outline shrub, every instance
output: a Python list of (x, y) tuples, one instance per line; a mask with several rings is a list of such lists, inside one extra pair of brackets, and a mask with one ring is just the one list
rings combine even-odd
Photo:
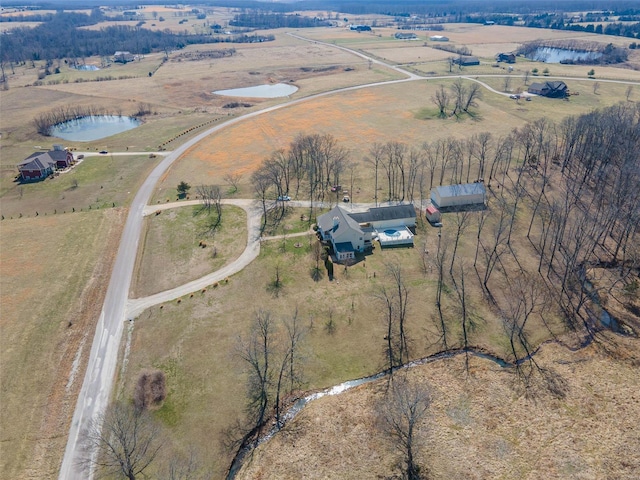
[(166, 398), (166, 380), (164, 372), (159, 369), (154, 371), (143, 371), (138, 378), (134, 394), (134, 405), (139, 411), (148, 409), (152, 407), (159, 407)]

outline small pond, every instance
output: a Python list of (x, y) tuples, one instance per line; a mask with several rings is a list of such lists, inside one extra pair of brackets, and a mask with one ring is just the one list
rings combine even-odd
[(98, 66), (94, 65), (77, 65), (74, 67), (76, 70), (87, 71), (97, 71), (101, 69)]
[(94, 141), (127, 131), (137, 127), (142, 123), (138, 120), (131, 117), (111, 115), (97, 115), (93, 116), (88, 116), (58, 124), (52, 127), (50, 131), (50, 135), (70, 141)]
[(285, 97), (294, 93), (299, 89), (296, 86), (282, 83), (261, 85), (250, 87), (215, 91), (212, 93), (219, 95), (235, 97), (271, 98)]
[(526, 57), (530, 59), (547, 63), (558, 63), (575, 61), (586, 62), (598, 59), (602, 54), (598, 52), (593, 52), (572, 50), (549, 47), (540, 47)]

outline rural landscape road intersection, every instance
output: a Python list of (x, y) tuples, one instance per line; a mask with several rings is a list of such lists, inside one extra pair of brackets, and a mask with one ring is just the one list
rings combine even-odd
[[(261, 209), (250, 200), (233, 201), (247, 211), (248, 240), (246, 249), (238, 259), (220, 270), (204, 277), (168, 291), (140, 299), (129, 299), (129, 292), (145, 214), (151, 208), (155, 211), (158, 207), (147, 207), (157, 182), (170, 166), (190, 148), (208, 136), (237, 123), (280, 109), (336, 93), (411, 81), (462, 77), (480, 83), (484, 88), (501, 95), (509, 95), (495, 90), (475, 77), (452, 75), (448, 77), (424, 77), (350, 49), (293, 35), (297, 38), (315, 43), (320, 43), (349, 52), (366, 60), (392, 69), (407, 76), (406, 78), (343, 88), (289, 101), (238, 117), (217, 125), (191, 139), (172, 152), (160, 152), (164, 157), (145, 180), (132, 202), (119, 247), (100, 317), (96, 329), (85, 375), (72, 420), (67, 443), (59, 475), (59, 480), (92, 479), (93, 473), (80, 470), (79, 463), (82, 453), (81, 434), (104, 410), (109, 403), (116, 371), (118, 353), (126, 319), (134, 318), (147, 308), (198, 290), (241, 270), (258, 256), (260, 247), (259, 233)], [(112, 152), (108, 155), (135, 155), (141, 152)]]

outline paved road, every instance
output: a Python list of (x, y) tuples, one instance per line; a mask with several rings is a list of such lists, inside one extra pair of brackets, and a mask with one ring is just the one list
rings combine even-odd
[[(383, 65), (408, 76), (401, 79), (348, 87), (313, 95), (273, 106), (238, 117), (217, 125), (196, 136), (172, 152), (155, 152), (164, 157), (145, 181), (133, 200), (125, 226), (105, 299), (94, 337), (87, 368), (72, 420), (67, 444), (59, 475), (60, 480), (84, 479), (93, 477), (78, 470), (77, 465), (80, 453), (80, 434), (107, 405), (111, 394), (117, 362), (117, 356), (125, 321), (131, 315), (166, 298), (180, 296), (202, 288), (200, 281), (207, 285), (232, 273), (235, 269), (247, 264), (259, 254), (259, 242), (256, 235), (255, 214), (251, 205), (243, 205), (248, 211), (249, 242), (245, 251), (232, 268), (224, 269), (166, 293), (162, 292), (158, 297), (127, 301), (142, 227), (142, 218), (157, 182), (167, 169), (188, 149), (206, 137), (232, 125), (263, 114), (336, 93), (398, 83), (428, 79), (342, 46), (326, 44), (349, 52), (377, 64)], [(475, 78), (461, 75), (446, 77), (433, 77), (438, 79), (461, 77), (476, 81), (495, 93), (502, 94)], [(150, 152), (115, 152), (104, 155), (146, 155)], [(87, 155), (101, 155), (95, 152), (78, 152)], [(296, 36), (306, 41), (317, 42)]]

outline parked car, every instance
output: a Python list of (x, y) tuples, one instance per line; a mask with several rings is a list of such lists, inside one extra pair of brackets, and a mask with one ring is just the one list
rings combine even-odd
[(350, 202), (350, 197), (348, 195), (344, 195), (342, 201), (346, 203)]
[(520, 97), (520, 96), (516, 94), (513, 94), (508, 97), (511, 99), (519, 99)]
[(277, 200), (280, 201), (290, 201), (291, 199), (291, 197), (287, 195), (280, 195), (282, 196), (278, 196)]
[(103, 150), (98, 153), (100, 154), (107, 154), (108, 152), (107, 150)]

